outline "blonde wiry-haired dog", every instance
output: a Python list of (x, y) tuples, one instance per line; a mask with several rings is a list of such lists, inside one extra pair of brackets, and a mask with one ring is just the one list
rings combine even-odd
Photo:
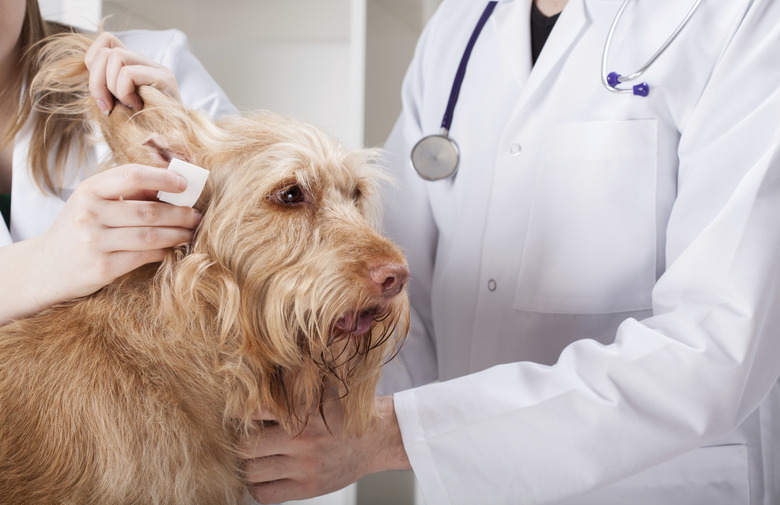
[[(135, 115), (119, 105), (105, 118), (89, 97), (83, 58), (92, 38), (71, 34), (48, 43), (43, 68), (34, 86), (40, 109), (80, 125), (86, 117), (98, 123), (116, 164), (137, 163), (166, 166), (171, 156), (181, 157), (212, 172), (196, 207), (205, 215), (192, 244), (174, 251), (163, 263), (142, 267), (92, 295), (60, 305), (0, 328), (0, 503), (6, 505), (231, 504), (241, 502), (244, 492), (234, 445), (237, 437), (253, 429), (251, 415), (261, 406), (271, 410), (290, 433), (297, 433), (317, 410), (326, 390), (336, 389), (342, 397), (348, 431), (359, 434), (371, 424), (379, 367), (391, 357), (408, 329), (407, 266), (399, 249), (375, 231), (378, 173), (372, 153), (345, 150), (318, 128), (266, 114), (229, 118), (215, 124), (152, 88), (139, 89), (146, 107)], [(78, 93), (83, 98), (69, 107), (45, 107), (63, 93)]]

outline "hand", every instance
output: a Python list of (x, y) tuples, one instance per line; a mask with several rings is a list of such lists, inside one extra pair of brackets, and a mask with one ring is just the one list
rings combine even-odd
[(85, 57), (85, 63), (89, 71), (89, 90), (103, 113), (107, 114), (113, 109), (114, 97), (127, 107), (138, 110), (143, 109), (143, 103), (136, 90), (139, 85), (150, 85), (180, 101), (178, 86), (174, 75), (170, 70), (138, 53), (125, 48), (119, 39), (111, 33), (103, 32), (96, 39), (90, 47)]
[(182, 192), (188, 183), (180, 176), (165, 169), (140, 165), (125, 165), (106, 170), (85, 180), (77, 187), (52, 225), (45, 233), (34, 239), (39, 256), (33, 269), (39, 276), (37, 287), (39, 293), (44, 292), (47, 299), (38, 302), (40, 307), (92, 293), (118, 277), (146, 263), (162, 261), (168, 248), (192, 241), (193, 229), (200, 223), (201, 215), (189, 207), (178, 207), (155, 200), (157, 191)]
[(243, 459), (243, 471), (252, 495), (258, 503), (276, 503), (313, 497), (338, 490), (356, 481), (362, 476), (384, 470), (401, 469), (411, 469), (403, 448), (400, 432), (394, 412), (392, 397), (377, 397), (378, 418), (366, 434), (361, 437), (346, 436), (342, 431), (343, 413), (340, 400), (329, 399), (324, 403), (323, 408), (328, 427), (324, 423), (318, 413), (312, 414), (305, 430), (299, 435), (288, 435), (268, 412), (260, 412), (256, 418), (265, 424), (258, 438), (247, 440), (239, 447), (239, 453)]

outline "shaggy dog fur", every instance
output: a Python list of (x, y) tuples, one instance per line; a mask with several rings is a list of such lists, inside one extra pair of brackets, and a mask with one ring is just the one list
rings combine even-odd
[[(374, 417), (374, 392), (381, 365), (393, 356), (408, 328), (407, 266), (400, 250), (376, 231), (378, 169), (372, 152), (346, 150), (320, 129), (265, 113), (230, 118), (214, 123), (151, 88), (139, 89), (146, 106), (138, 113), (117, 105), (109, 117), (101, 115), (87, 93), (87, 75), (82, 59), (92, 39), (70, 34), (47, 44), (44, 67), (33, 89), (44, 112), (74, 118), (78, 124), (97, 124), (113, 154), (112, 164), (138, 163), (165, 166), (172, 155), (211, 170), (207, 186), (196, 206), (205, 215), (192, 244), (176, 248), (164, 262), (140, 268), (90, 296), (65, 303), (0, 328), (0, 503), (21, 505), (204, 504), (241, 503), (245, 487), (238, 472), (237, 437), (262, 428), (252, 425), (252, 414), (260, 405), (271, 410), (290, 433), (297, 433), (319, 409), (326, 390), (338, 390), (345, 409), (347, 431), (364, 432)], [(67, 108), (44, 109), (58, 93), (78, 93), (82, 99)]]

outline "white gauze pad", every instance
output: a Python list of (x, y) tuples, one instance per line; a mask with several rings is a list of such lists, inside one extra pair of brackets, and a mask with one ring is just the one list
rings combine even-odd
[(175, 205), (180, 206), (192, 207), (196, 203), (202, 192), (209, 174), (209, 171), (197, 166), (175, 158), (172, 158), (170, 163), (168, 169), (184, 177), (187, 181), (187, 188), (181, 193), (174, 193), (159, 191), (157, 195), (159, 200)]

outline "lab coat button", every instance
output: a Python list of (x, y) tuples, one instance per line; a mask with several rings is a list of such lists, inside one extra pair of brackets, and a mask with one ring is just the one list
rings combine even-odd
[(517, 156), (521, 153), (521, 148), (520, 144), (513, 144), (510, 148), (510, 154), (513, 156)]
[(488, 282), (488, 287), (489, 291), (493, 292), (496, 290), (497, 286), (496, 281), (492, 279), (491, 278)]

